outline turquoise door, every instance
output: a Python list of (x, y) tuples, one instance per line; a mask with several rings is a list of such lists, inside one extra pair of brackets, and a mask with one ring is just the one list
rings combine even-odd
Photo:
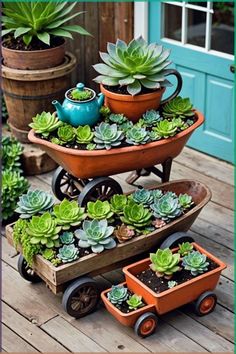
[(161, 43), (166, 47), (171, 49), (171, 58), (174, 66), (181, 74), (183, 78), (183, 88), (181, 92), (181, 97), (190, 97), (196, 108), (204, 113), (206, 119), (204, 125), (195, 132), (189, 142), (188, 146), (232, 163), (234, 156), (233, 136), (234, 132), (234, 95), (233, 82), (234, 78), (233, 69), (234, 18), (233, 11), (233, 3), (227, 2), (179, 2), (163, 3), (152, 1), (149, 5), (149, 26), (148, 31), (149, 41)]

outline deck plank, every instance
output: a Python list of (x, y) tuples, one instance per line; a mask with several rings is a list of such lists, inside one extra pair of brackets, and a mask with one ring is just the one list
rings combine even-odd
[(6, 325), (2, 324), (2, 344), (3, 350), (10, 353), (15, 353), (13, 352), (20, 353), (27, 353), (38, 352), (35, 348), (25, 341), (19, 336), (15, 333), (9, 328)]

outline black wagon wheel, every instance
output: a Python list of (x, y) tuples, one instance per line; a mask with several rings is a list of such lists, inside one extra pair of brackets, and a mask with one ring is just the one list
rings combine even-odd
[(20, 254), (17, 265), (18, 271), (22, 278), (23, 278), (28, 281), (33, 283), (37, 283), (41, 281), (41, 279), (28, 264), (22, 255)]
[(122, 194), (123, 192), (121, 187), (118, 182), (113, 179), (109, 177), (100, 177), (88, 182), (88, 183), (80, 194), (78, 200), (80, 206), (84, 206), (86, 205), (88, 201), (94, 201), (99, 200), (103, 201), (108, 200), (115, 194)]
[(137, 335), (143, 338), (147, 337), (154, 333), (156, 329), (158, 321), (158, 319), (156, 315), (150, 312), (148, 312), (141, 315), (136, 322), (134, 326), (134, 330)]
[(172, 249), (173, 248), (178, 247), (178, 245), (184, 242), (194, 242), (194, 240), (188, 233), (184, 232), (176, 232), (167, 237), (161, 244), (159, 248), (163, 249), (168, 248)]
[(54, 194), (57, 199), (62, 200), (65, 198), (70, 199), (77, 199), (79, 195), (88, 181), (89, 180), (78, 179), (71, 175), (60, 166), (59, 166), (54, 173), (51, 186)]
[(211, 291), (207, 291), (202, 294), (199, 297), (195, 302), (194, 305), (196, 314), (199, 316), (203, 316), (208, 314), (214, 311), (217, 301), (217, 297), (215, 293)]
[(95, 310), (96, 307), (99, 301), (100, 296), (100, 292), (96, 281), (91, 278), (87, 277), (81, 277), (70, 284), (66, 289), (63, 295), (62, 301), (62, 305), (65, 311), (71, 316), (75, 318), (80, 318), (85, 316)]

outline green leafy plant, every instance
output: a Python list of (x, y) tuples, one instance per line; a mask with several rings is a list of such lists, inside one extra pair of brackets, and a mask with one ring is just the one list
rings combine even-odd
[(61, 226), (57, 226), (57, 220), (56, 220), (51, 216), (49, 212), (47, 212), (40, 216), (34, 216), (30, 219), (27, 230), (26, 230), (29, 236), (31, 236), (30, 241), (33, 244), (40, 244), (44, 245), (48, 248), (53, 248), (55, 245), (55, 247), (59, 245), (59, 233), (61, 230)]
[(134, 126), (126, 132), (126, 141), (128, 144), (135, 145), (146, 144), (149, 140), (149, 136), (148, 131), (144, 128)]
[(56, 253), (56, 251), (50, 248), (47, 248), (43, 250), (42, 253), (43, 258), (46, 258), (44, 259), (51, 261), (54, 257), (55, 259)]
[(163, 116), (166, 118), (177, 118), (186, 119), (194, 116), (193, 106), (189, 98), (182, 98), (179, 96), (170, 101), (164, 105), (163, 110)]
[(129, 309), (132, 310), (137, 310), (139, 308), (144, 306), (144, 303), (142, 301), (142, 296), (136, 295), (138, 294), (132, 294), (134, 295), (130, 296), (128, 300), (126, 301), (129, 306)]
[(118, 227), (114, 232), (115, 235), (119, 242), (119, 243), (123, 243), (131, 239), (135, 236), (135, 231), (131, 228), (124, 224), (123, 224), (119, 226)]
[(20, 197), (18, 202), (17, 203), (17, 208), (14, 210), (18, 213), (19, 213), (21, 218), (29, 218), (34, 215), (38, 213), (43, 213), (48, 210), (53, 206), (54, 202), (52, 195), (46, 192), (39, 190), (28, 190), (28, 192)]
[(154, 130), (151, 130), (149, 133), (149, 139), (152, 141), (157, 141), (161, 139), (161, 138), (158, 132)]
[(150, 225), (151, 224), (151, 220), (152, 214), (149, 210), (149, 209), (145, 208), (143, 204), (138, 204), (130, 200), (126, 206), (124, 208), (124, 216), (121, 216), (121, 220), (122, 222), (135, 228), (137, 231)]
[(208, 270), (209, 263), (207, 260), (207, 259), (206, 255), (202, 254), (198, 251), (193, 251), (189, 253), (183, 258), (182, 266), (183, 266), (185, 270), (189, 270), (193, 276), (196, 276), (205, 272)]
[(83, 101), (88, 100), (93, 97), (93, 93), (92, 91), (87, 89), (83, 90), (82, 90), (75, 89), (71, 91), (71, 95), (73, 100)]
[(29, 183), (28, 183), (27, 179), (22, 176), (19, 171), (4, 170), (2, 173), (2, 188), (1, 186), (2, 194), (2, 216), (3, 220), (7, 220), (9, 218), (14, 214), (14, 210), (16, 209), (17, 203), (18, 200), (21, 195), (26, 192), (29, 187)]
[(95, 135), (94, 141), (97, 145), (96, 146), (97, 149), (106, 149), (108, 150), (115, 146), (119, 146), (124, 137), (122, 130), (118, 130), (118, 126), (115, 123), (111, 125), (107, 123), (103, 122), (99, 124), (100, 125), (95, 127), (95, 131), (94, 135)]
[(143, 188), (137, 190), (129, 196), (138, 204), (141, 203), (145, 206), (149, 206), (153, 201), (153, 196), (152, 192)]
[(20, 158), (23, 152), (23, 147), (20, 143), (19, 141), (12, 137), (3, 136), (2, 139), (2, 166), (3, 170), (12, 170), (17, 171), (15, 170), (21, 171), (21, 167)]
[(107, 249), (111, 249), (116, 247), (116, 242), (111, 236), (114, 231), (114, 227), (108, 225), (107, 220), (95, 220), (90, 221), (86, 220), (83, 222), (83, 229), (79, 229), (75, 231), (75, 236), (79, 238), (79, 247), (86, 248), (90, 247), (94, 253), (100, 253)]
[(62, 245), (64, 246), (59, 249), (59, 252), (57, 256), (63, 263), (66, 263), (71, 262), (79, 258), (79, 251), (77, 247), (76, 248), (74, 244), (71, 244), (67, 245)]
[(154, 201), (161, 198), (163, 195), (163, 194), (162, 190), (158, 189), (153, 189), (155, 190), (151, 190), (151, 191)]
[(64, 124), (58, 128), (57, 133), (59, 139), (61, 140), (59, 141), (65, 143), (73, 141), (75, 137), (75, 133), (74, 129), (71, 125), (67, 124)]
[(110, 302), (115, 305), (120, 305), (125, 301), (127, 300), (128, 296), (128, 289), (122, 285), (113, 285), (111, 289), (107, 294), (107, 297)]
[(95, 202), (91, 202), (91, 201), (87, 203), (87, 210), (88, 216), (92, 219), (100, 220), (103, 219), (109, 219), (113, 216), (113, 212), (112, 212), (110, 203), (108, 201), (104, 201), (98, 200)]
[(120, 129), (125, 133), (129, 130), (134, 126), (133, 122), (129, 120), (127, 120), (127, 121), (123, 123), (120, 125)]
[(94, 134), (91, 130), (90, 126), (88, 125), (84, 125), (86, 126), (79, 126), (76, 130), (76, 139), (77, 143), (84, 144), (88, 144), (93, 140)]
[(34, 129), (36, 133), (42, 134), (42, 136), (47, 137), (48, 137), (50, 133), (54, 131), (63, 124), (57, 117), (55, 113), (51, 114), (50, 112), (42, 112), (41, 114), (37, 114), (36, 116), (32, 118), (33, 123), (30, 123), (29, 126)]
[(133, 96), (141, 93), (142, 87), (150, 89), (158, 89), (165, 85), (165, 72), (164, 70), (171, 62), (167, 60), (170, 54), (170, 50), (166, 50), (161, 46), (159, 46), (155, 43), (149, 44), (141, 37), (138, 38), (133, 40), (127, 45), (125, 42), (118, 39), (116, 44), (108, 43), (107, 48), (108, 53), (100, 53), (100, 57), (105, 62), (94, 65), (94, 68), (100, 75), (94, 79), (96, 82), (111, 86), (126, 86), (129, 94)]
[(5, 2), (2, 8), (3, 16), (2, 21), (4, 28), (2, 32), (2, 37), (12, 32), (15, 38), (21, 37), (27, 47), (34, 38), (35, 38), (49, 46), (52, 36), (73, 38), (71, 32), (75, 32), (84, 35), (90, 35), (83, 27), (76, 25), (66, 25), (66, 22), (82, 14), (84, 12), (77, 12), (70, 14), (76, 4), (77, 3), (68, 4), (65, 2), (58, 2), (60, 1), (53, 2), (29, 1), (27, 2)]
[(177, 282), (172, 280), (173, 281), (168, 281), (168, 288), (170, 289), (178, 285)]
[(111, 209), (114, 213), (119, 214), (117, 215), (123, 214), (123, 210), (126, 204), (127, 204), (127, 200), (128, 200), (126, 195), (120, 194), (116, 194), (112, 196), (110, 200)]
[(53, 212), (56, 218), (57, 224), (61, 226), (63, 230), (68, 230), (72, 226), (76, 226), (80, 225), (82, 220), (86, 218), (85, 209), (80, 207), (77, 202), (78, 201), (70, 201), (66, 199), (64, 199), (60, 204), (54, 205)]
[(157, 124), (155, 128), (153, 128), (153, 130), (157, 135), (158, 137), (158, 134), (160, 138), (168, 138), (175, 135), (177, 130), (177, 126), (171, 121), (168, 121), (166, 118), (158, 123)]
[(108, 117), (111, 113), (111, 112), (110, 108), (106, 106), (102, 106), (100, 109), (100, 113), (104, 118)]
[(161, 118), (158, 112), (154, 110), (149, 110), (144, 113), (142, 118), (143, 124), (143, 125), (147, 127), (151, 127), (157, 124), (161, 119)]
[(191, 196), (187, 194), (180, 194), (178, 198), (180, 206), (185, 210), (190, 208), (194, 203), (193, 204), (192, 196)]
[(179, 247), (178, 253), (182, 256), (185, 256), (191, 252), (193, 248), (193, 245), (189, 242), (185, 242), (183, 243), (178, 245)]
[(68, 231), (64, 231), (60, 236), (60, 240), (62, 244), (72, 244), (74, 241), (75, 240), (74, 237), (73, 233)]
[(156, 218), (164, 220), (166, 222), (168, 222), (177, 217), (181, 215), (182, 211), (178, 201), (178, 198), (170, 196), (171, 195), (164, 195), (160, 198), (155, 200), (154, 204), (150, 205), (153, 211), (153, 213)]
[(127, 118), (122, 114), (110, 114), (109, 119), (110, 121), (114, 123), (119, 124), (119, 125), (124, 123), (127, 122)]
[(52, 137), (50, 140), (51, 143), (59, 145), (63, 145), (64, 143), (64, 142), (60, 140), (60, 139), (56, 137)]
[(186, 123), (188, 122), (186, 122), (180, 118), (175, 118), (171, 120), (173, 124), (178, 128), (176, 129), (184, 130), (188, 128), (190, 126)]
[(87, 143), (86, 149), (90, 151), (92, 151), (96, 149), (96, 144), (90, 143), (88, 145)]
[(166, 279), (170, 279), (174, 273), (180, 270), (180, 268), (178, 264), (180, 260), (180, 254), (177, 253), (173, 254), (169, 248), (167, 248), (163, 250), (162, 249), (158, 249), (156, 253), (151, 253), (150, 255), (150, 259), (152, 263), (150, 264), (150, 268), (155, 272), (158, 277), (165, 277)]

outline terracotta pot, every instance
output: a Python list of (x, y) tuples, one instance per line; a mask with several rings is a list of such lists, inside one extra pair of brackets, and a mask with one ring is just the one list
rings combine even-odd
[[(226, 268), (226, 265), (214, 256), (194, 242), (193, 245), (195, 249), (199, 251), (218, 264), (218, 267), (215, 269), (200, 275), (188, 281), (158, 294), (154, 292), (139, 280), (137, 279), (136, 275), (143, 271), (148, 269), (151, 262), (149, 258), (143, 260), (132, 264), (124, 268), (123, 268), (128, 288), (133, 292), (141, 295), (147, 304), (154, 305), (158, 314), (163, 314), (180, 307), (197, 299), (203, 292), (210, 290), (214, 290), (218, 282), (222, 270)], [(172, 251), (175, 252), (179, 249), (177, 248)]]
[(62, 44), (56, 47), (48, 49), (31, 51), (17, 50), (10, 49), (2, 45), (1, 47), (3, 60), (3, 64), (8, 67), (11, 68), (23, 70), (37, 70), (51, 68), (62, 64), (64, 60), (65, 54), (65, 40)]
[(28, 136), (29, 140), (34, 143), (40, 145), (42, 149), (46, 151), (51, 157), (69, 173), (78, 178), (89, 178), (102, 176), (106, 176), (153, 166), (162, 163), (169, 157), (174, 158), (179, 155), (193, 131), (204, 122), (204, 117), (201, 113), (196, 111), (196, 122), (191, 126), (185, 130), (170, 138), (138, 146), (132, 146), (120, 148), (114, 148), (108, 151), (106, 150), (97, 150), (93, 151), (69, 149), (52, 143), (48, 141), (38, 138), (35, 134), (33, 130), (31, 130)]
[(70, 53), (67, 53), (62, 64), (53, 68), (38, 70), (24, 70), (12, 69), (2, 64), (2, 88), (9, 116), (9, 125), (14, 135), (22, 142), (29, 142), (27, 136), (30, 129), (28, 125), (32, 122), (32, 117), (43, 111), (48, 111), (53, 112), (54, 108), (51, 102), (56, 99), (59, 100), (63, 100), (65, 91), (67, 90), (70, 85), (70, 74), (75, 67), (76, 63), (76, 57)]

